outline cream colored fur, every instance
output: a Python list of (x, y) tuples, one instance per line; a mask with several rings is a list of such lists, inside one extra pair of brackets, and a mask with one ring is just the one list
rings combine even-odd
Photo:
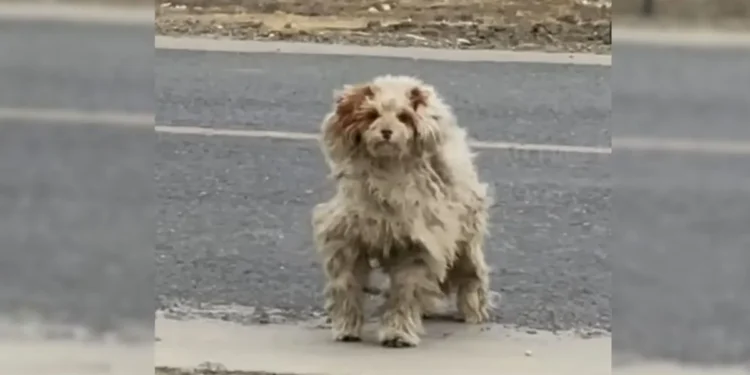
[(489, 279), (483, 249), (488, 216), (487, 186), (479, 181), (464, 129), (458, 126), (452, 111), (432, 86), (412, 77), (385, 75), (361, 85), (348, 86), (336, 93), (333, 109), (322, 122), (322, 149), (337, 185), (333, 198), (314, 207), (312, 221), (315, 243), (322, 260), (326, 277), (325, 298), (335, 340), (359, 342), (363, 323), (365, 292), (372, 269), (370, 260), (375, 260), (389, 277), (390, 283), (381, 319), (379, 338), (384, 347), (408, 347), (418, 345), (423, 330), (422, 317), (448, 295), (455, 292), (458, 310), (467, 323), (480, 323), (488, 320), (489, 300)]

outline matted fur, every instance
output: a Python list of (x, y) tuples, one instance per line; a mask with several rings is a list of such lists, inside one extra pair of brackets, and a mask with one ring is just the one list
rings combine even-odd
[(370, 82), (346, 87), (334, 95), (334, 106), (321, 123), (322, 149), (337, 185), (333, 198), (314, 207), (312, 223), (315, 243), (324, 264), (326, 308), (331, 319), (334, 338), (340, 341), (359, 341), (364, 320), (363, 307), (371, 267), (370, 260), (376, 260), (391, 280), (381, 319), (379, 338), (383, 345), (395, 347), (417, 346), (422, 329), (422, 315), (448, 294), (455, 292), (458, 309), (468, 323), (481, 323), (488, 319), (489, 299), (489, 272), (484, 258), (483, 245), (488, 217), (487, 186), (479, 181), (464, 129), (458, 126), (451, 109), (441, 98), (433, 87), (412, 76), (378, 76)]

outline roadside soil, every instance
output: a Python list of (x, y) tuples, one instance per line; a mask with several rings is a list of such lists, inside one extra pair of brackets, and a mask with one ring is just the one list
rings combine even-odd
[(612, 8), (615, 25), (654, 25), (690, 27), (704, 27), (720, 29), (743, 30), (750, 30), (750, 1), (742, 0), (653, 0), (653, 11), (652, 16), (647, 18), (643, 17), (643, 10), (644, 0), (616, 0)]
[(345, 44), (391, 46), (410, 46), (463, 49), (539, 50), (554, 52), (590, 52), (604, 54), (611, 52), (611, 3), (607, 0), (352, 0), (345, 1), (324, 0), (174, 0), (156, 3), (156, 34), (174, 36), (197, 36), (251, 40), (279, 40)]

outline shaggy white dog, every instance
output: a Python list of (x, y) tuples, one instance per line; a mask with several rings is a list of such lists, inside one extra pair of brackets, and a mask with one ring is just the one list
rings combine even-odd
[(482, 250), (488, 217), (487, 186), (479, 181), (464, 129), (458, 126), (451, 109), (441, 98), (433, 87), (413, 77), (388, 75), (377, 77), (368, 83), (346, 87), (335, 95), (333, 109), (322, 122), (322, 149), (337, 185), (335, 197), (314, 207), (312, 220), (315, 244), (322, 258), (326, 279), (325, 298), (335, 340), (360, 341), (364, 319), (363, 306), (371, 268), (370, 260), (375, 260), (391, 279), (378, 333), (381, 344), (390, 347), (410, 347), (418, 345), (422, 332), (422, 317), (443, 298), (455, 291), (458, 310), (467, 323), (479, 323), (487, 321), (490, 307), (488, 267)]

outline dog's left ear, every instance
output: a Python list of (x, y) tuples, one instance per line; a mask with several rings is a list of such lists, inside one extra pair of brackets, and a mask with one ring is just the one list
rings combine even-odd
[(409, 92), (409, 100), (413, 110), (416, 112), (419, 108), (427, 106), (430, 94), (430, 93), (425, 89), (418, 86), (413, 88)]
[(440, 119), (434, 116), (428, 114), (421, 110), (427, 107), (432, 95), (432, 91), (428, 87), (416, 86), (409, 91), (408, 95), (411, 106), (414, 111), (421, 120), (417, 122), (415, 129), (416, 142), (415, 144), (417, 153), (422, 154), (426, 152), (434, 153), (442, 141), (442, 138), (439, 126)]

